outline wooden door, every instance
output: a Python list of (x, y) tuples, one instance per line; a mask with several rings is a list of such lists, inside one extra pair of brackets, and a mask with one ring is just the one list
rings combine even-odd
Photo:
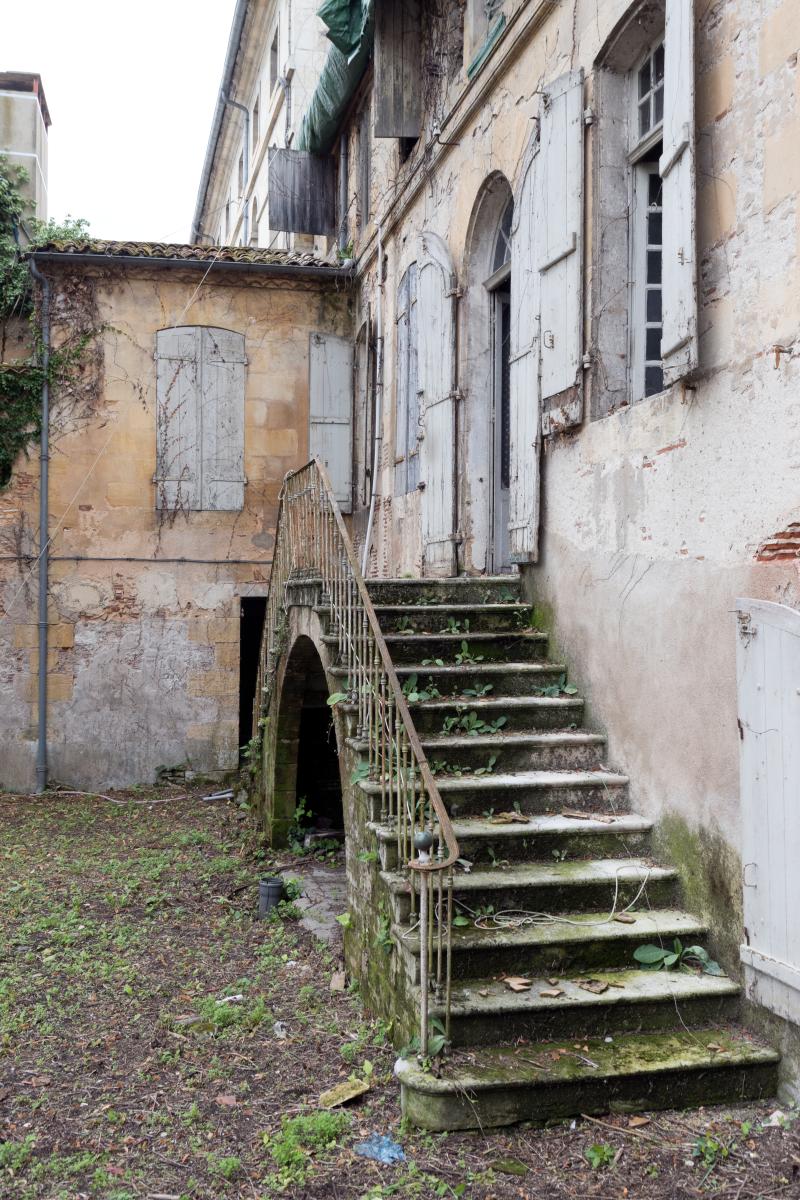
[(745, 934), (741, 954), (750, 998), (789, 1020), (800, 1020), (800, 872), (797, 865), (800, 858), (800, 612), (774, 602), (737, 600), (738, 633), (737, 654), (742, 826), (742, 860)]

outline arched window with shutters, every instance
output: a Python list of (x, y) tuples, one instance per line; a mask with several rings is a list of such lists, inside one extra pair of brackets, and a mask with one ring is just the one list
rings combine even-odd
[(244, 499), (244, 409), (246, 356), (244, 334), (214, 327), (185, 326), (159, 330), (156, 335), (156, 473), (156, 507), (161, 511), (242, 510)]

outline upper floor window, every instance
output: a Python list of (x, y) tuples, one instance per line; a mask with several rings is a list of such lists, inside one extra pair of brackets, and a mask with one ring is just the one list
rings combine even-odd
[(257, 148), (260, 136), (260, 102), (258, 97), (253, 106), (251, 121), (251, 153), (254, 157)]
[(657, 394), (695, 370), (698, 365), (694, 47), (695, 18), (693, 0), (634, 3), (628, 21), (617, 27), (602, 55), (595, 73), (593, 143), (595, 162), (592, 208), (595, 255), (592, 274), (592, 396), (595, 417)]
[(270, 45), (269, 58), (269, 90), (271, 95), (278, 82), (279, 76), (279, 26), (276, 24)]
[(200, 510), (242, 510), (244, 497), (244, 409), (246, 356), (244, 334), (214, 327), (186, 326), (158, 330), (156, 337), (156, 508), (169, 512)]

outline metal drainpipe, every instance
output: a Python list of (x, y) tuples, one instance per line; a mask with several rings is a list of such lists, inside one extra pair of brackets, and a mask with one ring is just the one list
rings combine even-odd
[(42, 293), (42, 360), (43, 376), (41, 406), (40, 463), (40, 496), (38, 584), (38, 738), (36, 768), (36, 794), (46, 792), (48, 769), (47, 746), (47, 670), (48, 636), (47, 613), (49, 558), (49, 391), (48, 375), (50, 352), (50, 288), (48, 280), (31, 259), (29, 265), (32, 276), (39, 283)]
[(249, 166), (251, 150), (250, 141), (250, 112), (247, 106), (230, 98), (226, 90), (221, 90), (222, 99), (230, 106), (240, 110), (244, 115), (244, 142), (243, 167), (243, 226), (244, 246), (249, 247), (249, 203), (247, 197), (249, 178)]
[(340, 138), (339, 178), (339, 197), (340, 219), (337, 243), (340, 251), (345, 251), (347, 244), (348, 189), (349, 160), (348, 155), (348, 140), (346, 132)]

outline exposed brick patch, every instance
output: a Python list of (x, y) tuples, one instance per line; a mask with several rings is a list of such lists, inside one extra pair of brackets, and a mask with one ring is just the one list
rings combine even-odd
[(800, 522), (792, 522), (783, 530), (774, 534), (760, 545), (756, 553), (756, 560), (762, 562), (770, 562), (792, 560), (800, 558)]

